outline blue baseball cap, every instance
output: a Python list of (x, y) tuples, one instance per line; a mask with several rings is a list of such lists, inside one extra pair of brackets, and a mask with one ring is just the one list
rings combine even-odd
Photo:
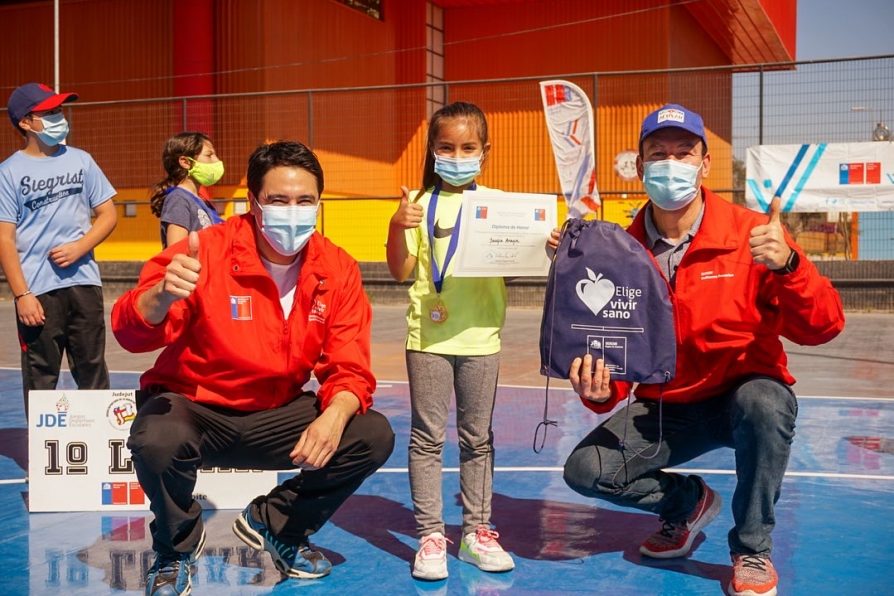
[(50, 110), (54, 109), (65, 103), (77, 100), (79, 95), (72, 93), (63, 93), (57, 94), (53, 89), (46, 85), (38, 83), (27, 83), (16, 88), (10, 96), (7, 104), (8, 114), (14, 127), (18, 127), (18, 123), (27, 115), (32, 112)]
[(702, 117), (697, 113), (677, 104), (668, 104), (649, 114), (643, 121), (639, 141), (641, 147), (644, 139), (658, 130), (671, 127), (679, 128), (697, 136), (707, 145), (706, 136)]

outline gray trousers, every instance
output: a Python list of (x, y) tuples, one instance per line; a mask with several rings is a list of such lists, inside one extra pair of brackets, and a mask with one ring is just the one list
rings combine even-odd
[(442, 458), (451, 394), (456, 394), (457, 430), (460, 454), (460, 484), (463, 512), (463, 534), (474, 532), (479, 524), (490, 524), (493, 471), (493, 443), (492, 420), (499, 366), (499, 353), (485, 356), (454, 356), (407, 350), (406, 354), (411, 400), (411, 431), (409, 445), (409, 477), (417, 529), (420, 537), (438, 531), (444, 533), (442, 493), (441, 488)]

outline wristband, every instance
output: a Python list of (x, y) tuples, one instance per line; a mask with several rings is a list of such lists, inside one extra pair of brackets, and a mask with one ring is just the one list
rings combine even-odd
[(772, 272), (778, 275), (784, 275), (789, 274), (795, 271), (800, 263), (800, 257), (798, 253), (793, 249), (791, 249), (791, 252), (785, 264), (782, 268), (775, 270)]
[(14, 302), (17, 302), (19, 299), (32, 294), (32, 290), (26, 290), (26, 291), (18, 295), (14, 295)]

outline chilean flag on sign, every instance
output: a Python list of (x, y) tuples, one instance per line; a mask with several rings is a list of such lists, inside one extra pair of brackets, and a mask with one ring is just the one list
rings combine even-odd
[(563, 84), (545, 84), (543, 87), (543, 91), (547, 106), (552, 106), (556, 104), (571, 100), (573, 96), (571, 88), (567, 85)]

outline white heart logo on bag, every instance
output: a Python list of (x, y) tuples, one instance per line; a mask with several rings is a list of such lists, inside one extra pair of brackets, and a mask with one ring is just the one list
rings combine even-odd
[(604, 278), (602, 274), (595, 274), (590, 268), (586, 268), (587, 274), (589, 279), (584, 279), (577, 282), (576, 287), (576, 291), (579, 298), (590, 310), (595, 316), (599, 316), (601, 311), (612, 299), (615, 293), (615, 285), (611, 280)]

